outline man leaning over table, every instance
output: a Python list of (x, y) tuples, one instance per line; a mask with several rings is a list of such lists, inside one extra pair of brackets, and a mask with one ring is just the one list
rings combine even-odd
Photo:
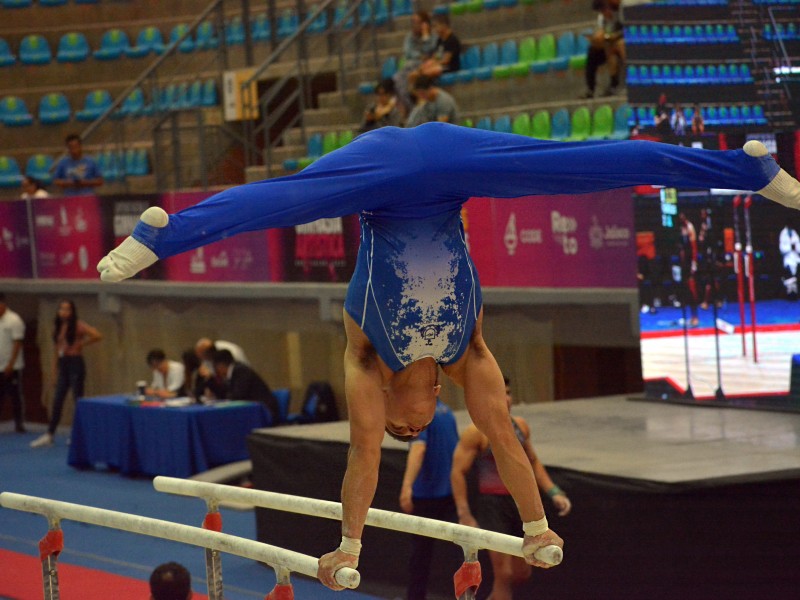
[(152, 349), (147, 356), (147, 363), (152, 370), (153, 378), (150, 386), (146, 390), (146, 395), (151, 396), (155, 396), (162, 399), (173, 398), (177, 396), (179, 391), (183, 387), (185, 378), (185, 370), (184, 365), (180, 362), (168, 359), (162, 349)]

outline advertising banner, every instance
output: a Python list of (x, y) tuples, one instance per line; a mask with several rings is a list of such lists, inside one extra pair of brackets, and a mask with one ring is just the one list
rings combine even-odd
[(29, 233), (26, 201), (10, 201), (8, 202), (0, 202), (0, 277), (9, 278), (28, 278), (32, 276), (31, 242)]
[[(270, 281), (270, 275), (266, 232), (260, 231), (236, 235), (207, 246), (169, 258), (163, 264), (164, 278), (171, 281), (190, 282), (249, 282)], [(166, 193), (162, 199), (162, 206), (170, 214), (192, 206), (211, 196), (211, 192)]]
[(541, 196), (506, 199), (475, 198), (466, 203), (463, 214), (469, 248), (484, 286), (585, 288), (590, 287), (632, 288), (636, 285), (636, 242), (633, 221), (631, 190), (615, 190), (607, 192), (576, 196)]
[(76, 196), (70, 197), (38, 199), (33, 203), (34, 229), (36, 240), (37, 265), (39, 278), (85, 279), (97, 278), (96, 265), (105, 253), (104, 232), (101, 205), (101, 200), (95, 196)]

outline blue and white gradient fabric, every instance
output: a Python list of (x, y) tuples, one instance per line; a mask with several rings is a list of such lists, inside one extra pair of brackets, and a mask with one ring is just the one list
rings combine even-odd
[(298, 174), (234, 187), (169, 217), (167, 227), (157, 228), (140, 221), (132, 236), (162, 259), (242, 232), (294, 225), (359, 213), (361, 218), (361, 247), (345, 304), (348, 314), (360, 325), (385, 363), (395, 371), (427, 355), (443, 365), (457, 360), (465, 350), (481, 307), (480, 284), (464, 242), (459, 209), (471, 197), (514, 198), (531, 195), (576, 194), (647, 184), (699, 189), (720, 188), (759, 190), (767, 186), (781, 169), (770, 156), (752, 157), (742, 150), (710, 151), (643, 141), (554, 142), (431, 122), (412, 129), (383, 128), (362, 135), (346, 146), (323, 157)]

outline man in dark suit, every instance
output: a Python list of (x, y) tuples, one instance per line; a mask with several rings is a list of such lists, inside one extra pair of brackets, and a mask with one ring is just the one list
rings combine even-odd
[(271, 414), (273, 424), (277, 423), (278, 413), (277, 401), (266, 382), (249, 366), (235, 361), (229, 350), (217, 350), (212, 358), (215, 376), (208, 381), (208, 386), (218, 399), (260, 401), (266, 405)]

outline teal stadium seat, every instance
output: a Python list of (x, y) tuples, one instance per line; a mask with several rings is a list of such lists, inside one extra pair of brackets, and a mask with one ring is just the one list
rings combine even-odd
[(495, 132), (504, 133), (512, 133), (512, 121), (510, 115), (503, 115), (495, 119), (493, 128)]
[(245, 31), (243, 21), (241, 15), (236, 15), (227, 22), (225, 30), (225, 39), (228, 46), (244, 45), (245, 37)]
[(340, 0), (334, 12), (334, 23), (338, 28), (347, 30), (352, 28), (354, 26), (355, 22), (353, 14), (348, 14), (349, 9), (347, 0)]
[(295, 10), (287, 8), (282, 11), (278, 21), (277, 34), (279, 38), (284, 38), (292, 35), (296, 32), (298, 25), (298, 16)]
[(570, 116), (566, 107), (558, 110), (553, 114), (551, 122), (551, 139), (558, 141), (562, 141), (566, 139), (570, 136)]
[(112, 104), (112, 98), (109, 92), (103, 89), (100, 89), (89, 92), (86, 96), (83, 109), (76, 112), (76, 119), (80, 121), (93, 121), (102, 115)]
[(22, 180), (22, 175), (20, 171), (19, 166), (15, 158), (7, 156), (0, 156), (0, 187), (7, 188), (20, 187)]
[(218, 106), (219, 102), (218, 92), (216, 82), (212, 77), (204, 82), (202, 85), (201, 106), (205, 107)]
[(191, 34), (187, 35), (189, 31), (189, 26), (183, 22), (173, 27), (172, 32), (171, 30), (169, 41), (170, 45), (177, 43), (179, 39), (184, 38), (178, 45), (178, 50), (183, 53), (192, 53), (195, 49), (195, 44)]
[(178, 108), (178, 89), (176, 83), (170, 83), (159, 90), (156, 96), (155, 108), (159, 111), (167, 112), (179, 109)]
[(380, 26), (386, 24), (389, 20), (390, 11), (387, 2), (389, 0), (376, 0), (377, 4), (373, 14), (374, 21), (376, 25)]
[(159, 55), (163, 52), (165, 47), (162, 34), (160, 30), (152, 25), (141, 30), (137, 36), (136, 45), (131, 47), (126, 50), (126, 55), (131, 58), (142, 58), (152, 53)]
[(116, 60), (125, 55), (130, 48), (130, 41), (126, 32), (118, 28), (112, 28), (104, 33), (101, 39), (100, 46), (93, 54), (94, 58), (98, 60), (105, 61)]
[(588, 50), (590, 44), (589, 40), (585, 35), (577, 34), (575, 38), (575, 46), (573, 54), (570, 58), (569, 65), (570, 69), (582, 69), (586, 67)]
[(38, 118), (39, 122), (43, 124), (58, 124), (68, 122), (71, 118), (71, 106), (66, 96), (60, 92), (52, 92), (42, 97), (39, 103)]
[(218, 48), (219, 44), (219, 39), (217, 35), (216, 29), (213, 23), (209, 21), (203, 21), (198, 27), (195, 34), (195, 48), (198, 50), (210, 50)]
[(79, 32), (70, 32), (62, 36), (59, 43), (56, 55), (57, 62), (64, 63), (83, 62), (89, 57), (90, 51), (89, 45), (85, 35)]
[[(319, 34), (324, 32), (328, 26), (328, 17), (327, 12), (324, 10), (317, 15), (317, 16), (308, 27), (308, 32), (312, 34)], [(362, 23), (369, 23), (372, 19), (372, 8), (371, 3), (365, 2), (360, 5), (359, 10), (359, 17)], [(308, 11), (307, 17), (310, 16), (317, 7), (317, 5), (313, 5)]]
[[(612, 133), (609, 137), (614, 140), (628, 139), (630, 134), (629, 124), (633, 117), (633, 112), (630, 106), (626, 104), (624, 104), (617, 108), (614, 114), (614, 125)], [(688, 115), (686, 120), (689, 120)]]
[(52, 55), (50, 47), (47, 41), (43, 36), (36, 34), (32, 34), (25, 37), (21, 42), (19, 52), (19, 59), (22, 64), (29, 65), (40, 65), (49, 64), (52, 59)]
[(406, 16), (410, 16), (413, 12), (413, 8), (411, 0), (393, 0), (393, 8), (392, 13), (394, 18)]
[(144, 176), (149, 174), (150, 172), (147, 150), (143, 148), (134, 149), (130, 148), (125, 151), (124, 160), (124, 169), (127, 176)]
[(2, 0), (2, 8), (27, 8), (32, 6), (32, 0)]
[(475, 128), (480, 130), (493, 131), (493, 126), (491, 117), (487, 116), (480, 118), (476, 124)]
[(123, 102), (120, 109), (121, 116), (134, 118), (152, 113), (152, 107), (146, 107), (144, 95), (142, 89), (137, 87), (133, 90)]
[(99, 153), (96, 157), (97, 164), (103, 178), (107, 183), (111, 183), (124, 179), (124, 169), (121, 169), (115, 152), (108, 150)]
[(67, 4), (69, 0), (39, 0), (39, 5), (45, 7), (56, 7), (63, 6)]
[(575, 53), (575, 34), (571, 30), (563, 33), (558, 37), (557, 44), (557, 52), (551, 63), (551, 69), (558, 71), (565, 71), (569, 66), (570, 60)]
[(202, 106), (202, 97), (203, 93), (202, 88), (202, 83), (200, 80), (196, 80), (189, 85), (186, 100), (186, 108), (194, 108)]
[(470, 83), (475, 77), (475, 70), (480, 67), (481, 59), (481, 50), (479, 45), (473, 45), (466, 49), (461, 58), (461, 70), (457, 72), (458, 83)]
[(507, 40), (501, 45), (499, 64), (493, 68), (492, 75), (494, 79), (506, 79), (510, 77), (514, 66), (519, 60), (518, 46), (516, 40)]
[(28, 109), (24, 100), (16, 96), (5, 96), (0, 102), (0, 121), (6, 126), (12, 127), (27, 126), (32, 124), (33, 118)]
[(0, 38), (0, 67), (13, 66), (16, 62), (16, 57), (11, 51), (10, 47), (8, 43), (4, 38)]
[(394, 76), (398, 69), (398, 62), (396, 56), (389, 56), (382, 64), (380, 76), (382, 81), (384, 79), (389, 79)]
[(266, 13), (259, 13), (251, 22), (251, 37), (254, 42), (265, 42), (271, 40), (271, 25), (267, 17)]
[(499, 49), (497, 43), (492, 42), (487, 44), (483, 47), (481, 59), (481, 66), (475, 70), (475, 75), (476, 79), (485, 81), (491, 79), (494, 67), (499, 64)]
[(49, 185), (52, 181), (52, 175), (51, 170), (54, 164), (54, 160), (51, 156), (44, 154), (34, 154), (27, 160), (25, 171), (25, 175), (36, 179), (46, 185)]

